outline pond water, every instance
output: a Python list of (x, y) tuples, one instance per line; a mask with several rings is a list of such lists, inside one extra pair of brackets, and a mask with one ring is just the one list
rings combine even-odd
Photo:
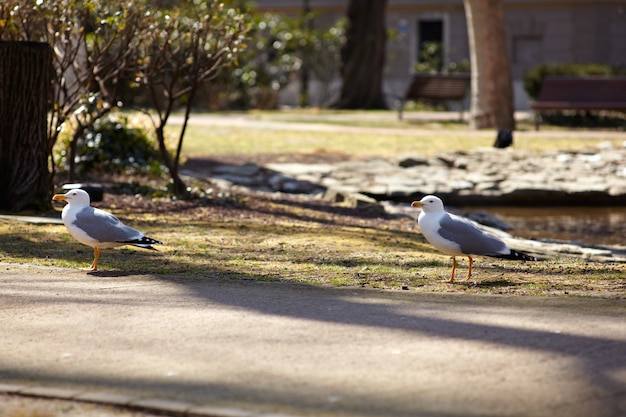
[[(525, 238), (546, 239), (581, 242), (592, 245), (626, 245), (626, 207), (489, 207), (479, 209), (486, 211), (511, 225), (514, 229), (507, 231), (512, 235)], [(473, 207), (463, 209), (470, 213), (480, 208)]]

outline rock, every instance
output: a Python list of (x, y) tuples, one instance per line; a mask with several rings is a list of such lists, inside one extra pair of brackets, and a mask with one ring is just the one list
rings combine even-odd
[(482, 193), (486, 191), (495, 191), (499, 189), (499, 187), (498, 182), (492, 181), (484, 181), (478, 183), (475, 188), (477, 192)]
[(608, 190), (608, 194), (611, 196), (615, 197), (619, 196), (626, 195), (626, 184), (616, 184), (614, 185), (610, 185)]
[(250, 163), (240, 165), (230, 165), (226, 164), (222, 165), (217, 165), (213, 170), (214, 173), (225, 176), (249, 177), (259, 174), (260, 168), (256, 164)]
[(340, 203), (344, 201), (345, 201), (346, 197), (349, 193), (349, 192), (346, 193), (334, 188), (330, 188), (328, 189), (327, 189), (323, 196), (323, 199), (332, 203)]
[(469, 190), (473, 190), (475, 185), (473, 182), (465, 180), (460, 180), (452, 183), (451, 182), (451, 187), (453, 191)]
[(273, 163), (265, 165), (268, 169), (296, 177), (309, 174), (313, 174), (324, 175), (328, 174), (334, 170), (335, 166), (331, 164), (313, 164), (291, 163)]
[(467, 170), (471, 163), (470, 159), (466, 157), (461, 157), (459, 158), (454, 160), (452, 166), (457, 169), (463, 170)]
[(455, 160), (454, 156), (450, 155), (440, 155), (429, 159), (429, 165), (446, 167), (447, 168), (452, 168), (454, 165), (454, 160)]
[(558, 163), (567, 164), (572, 162), (573, 160), (573, 159), (572, 155), (568, 154), (559, 154), (561, 155), (557, 155), (556, 160)]
[(366, 209), (367, 211), (374, 212), (381, 214), (385, 213), (384, 209), (377, 200), (359, 193), (352, 193), (347, 195), (344, 201), (344, 205), (348, 207), (360, 209)]
[(428, 161), (425, 157), (416, 155), (412, 156), (411, 156), (399, 159), (398, 163), (398, 167), (399, 166), (403, 168), (409, 168), (417, 166), (421, 166), (428, 165)]
[(375, 199), (360, 193), (345, 191), (334, 189), (327, 189), (322, 199), (347, 207), (360, 209), (364, 209), (368, 211), (377, 213), (381, 215), (385, 213), (384, 207)]
[(251, 176), (232, 174), (218, 174), (213, 176), (214, 179), (222, 180), (227, 181), (234, 184), (242, 185), (253, 188), (251, 187), (261, 186), (263, 183), (261, 179), (255, 176)]
[(374, 185), (361, 187), (360, 192), (365, 195), (375, 198), (378, 200), (384, 200), (389, 194), (387, 185), (373, 184)]

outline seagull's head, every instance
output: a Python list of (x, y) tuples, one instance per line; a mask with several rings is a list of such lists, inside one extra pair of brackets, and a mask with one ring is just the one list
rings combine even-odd
[(85, 191), (81, 189), (74, 189), (69, 191), (65, 194), (55, 194), (52, 199), (55, 201), (65, 201), (70, 204), (78, 206), (84, 206), (82, 205), (90, 206), (90, 199), (89, 194)]
[(419, 201), (412, 202), (411, 207), (421, 207), (425, 213), (433, 212), (444, 212), (444, 207), (443, 203), (441, 199), (433, 195), (428, 195), (424, 197)]

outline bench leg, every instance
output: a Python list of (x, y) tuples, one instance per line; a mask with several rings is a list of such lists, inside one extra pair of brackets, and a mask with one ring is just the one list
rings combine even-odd
[(397, 106), (398, 106), (398, 120), (401, 121), (403, 120), (403, 109), (405, 102), (404, 100), (400, 100)]
[(538, 132), (541, 119), (540, 112), (535, 111), (534, 116), (534, 120), (535, 130)]

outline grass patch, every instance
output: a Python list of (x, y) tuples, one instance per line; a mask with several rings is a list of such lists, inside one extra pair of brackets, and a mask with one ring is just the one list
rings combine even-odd
[[(460, 292), (482, 294), (554, 295), (577, 295), (611, 297), (624, 296), (626, 286), (625, 265), (586, 262), (570, 259), (520, 263), (478, 257), (472, 281), (451, 285), (440, 282), (450, 275), (451, 259), (434, 251), (423, 239), (410, 219), (381, 220), (348, 215), (323, 215), (316, 206), (300, 207), (292, 213), (292, 205), (273, 202), (268, 206), (262, 200), (250, 200), (247, 206), (219, 214), (223, 207), (191, 207), (172, 216), (155, 219), (154, 213), (125, 213), (125, 218), (133, 217), (131, 224), (167, 244), (157, 252), (131, 248), (106, 249), (101, 253), (99, 274), (110, 276), (123, 272), (191, 276), (201, 279), (234, 279), (291, 282), (318, 285), (348, 286), (433, 292)], [(85, 268), (92, 262), (92, 249), (74, 241), (62, 225), (37, 225), (13, 221), (0, 221), (0, 261), (72, 268)], [(465, 260), (459, 258), (458, 279), (463, 279), (467, 268)], [(255, 210), (257, 204), (261, 205), (265, 215), (259, 215)]]
[(255, 129), (240, 127), (222, 127), (213, 129), (203, 126), (196, 126), (192, 124), (188, 129), (183, 148), (184, 156), (213, 156), (239, 154), (252, 154), (267, 153), (271, 154), (292, 153), (301, 153), (305, 154), (326, 153), (344, 154), (357, 158), (362, 158), (374, 156), (387, 157), (398, 155), (432, 153), (453, 149), (491, 145), (493, 138), (486, 133), (469, 135), (452, 132), (438, 134), (436, 139), (425, 133), (410, 135), (389, 132), (382, 134), (374, 132), (328, 132), (291, 130)]
[[(258, 112), (241, 114), (250, 124), (226, 124), (212, 125), (210, 121), (202, 121), (202, 115), (192, 115), (183, 144), (183, 155), (188, 157), (199, 156), (214, 156), (240, 154), (271, 154), (292, 153), (313, 154), (322, 152), (348, 155), (355, 158), (384, 157), (412, 154), (431, 154), (450, 151), (466, 151), (479, 147), (491, 147), (495, 139), (495, 130), (469, 130), (467, 124), (456, 121), (419, 120), (408, 118), (398, 122), (393, 111), (381, 112), (303, 112)], [(520, 121), (514, 136), (515, 148), (533, 150), (576, 149), (595, 146), (600, 143), (609, 141), (618, 146), (624, 138), (615, 136), (616, 130), (594, 130), (592, 135), (575, 135), (569, 130), (547, 127), (538, 132), (533, 130), (532, 121)], [(325, 125), (325, 129), (304, 129), (297, 127), (302, 124)], [(169, 132), (174, 133), (180, 127), (173, 124), (169, 127)]]

